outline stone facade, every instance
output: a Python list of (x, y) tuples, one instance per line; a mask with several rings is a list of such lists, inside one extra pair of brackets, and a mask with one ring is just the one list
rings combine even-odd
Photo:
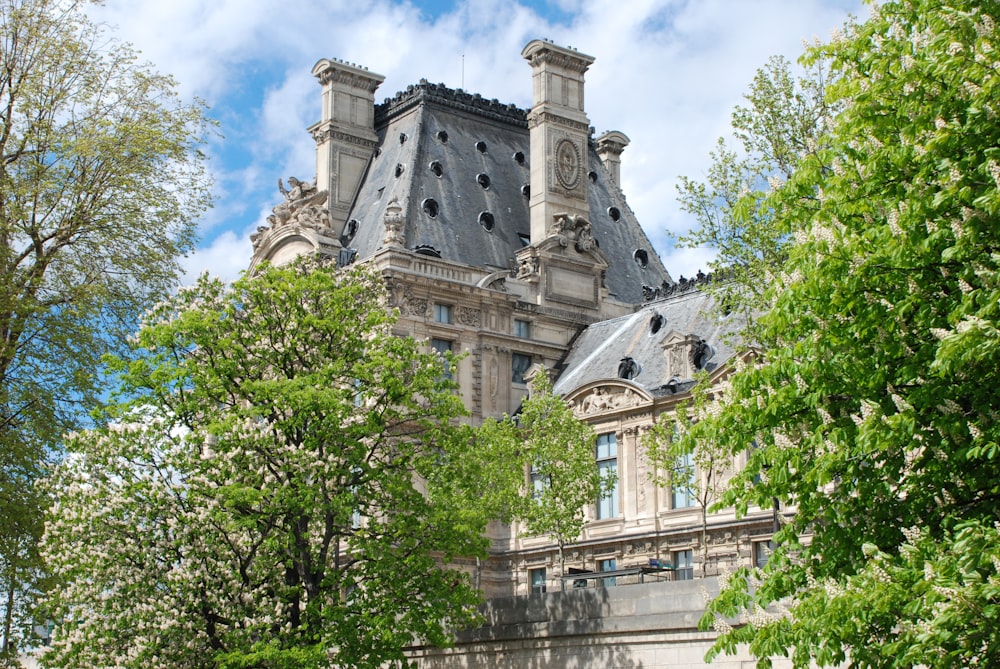
[(711, 297), (701, 289), (708, 277), (672, 279), (625, 201), (620, 188), (621, 155), (630, 140), (617, 130), (593, 139), (584, 108), (584, 75), (594, 58), (536, 39), (521, 52), (531, 67), (535, 100), (529, 111), (423, 81), (378, 105), (373, 96), (383, 77), (351, 63), (323, 59), (312, 69), (322, 88), (321, 120), (309, 129), (317, 145), (317, 184), (278, 182), (284, 200), (254, 236), (252, 267), (265, 260), (278, 264), (301, 254), (320, 254), (341, 263), (366, 262), (382, 274), (398, 314), (397, 332), (462, 355), (454, 373), (473, 421), (514, 413), (528, 394), (525, 371), (540, 367), (554, 371), (556, 389), (604, 440), (603, 464), (617, 469), (618, 490), (585, 510), (589, 521), (579, 541), (567, 549), (567, 567), (580, 572), (637, 569), (655, 560), (672, 565), (669, 583), (626, 586), (627, 576), (619, 577), (617, 590), (597, 577), (578, 579), (579, 591), (561, 593), (555, 546), (547, 537), (526, 537), (518, 526), (493, 525), (491, 559), (472, 568), (488, 598), (487, 627), (463, 637), (457, 649), (443, 654), (422, 648), (414, 653), (426, 667), (699, 666), (709, 637), (693, 628), (702, 605), (700, 579), (688, 584), (679, 581), (761, 559), (781, 509), (761, 509), (738, 521), (730, 512), (709, 516), (705, 546), (701, 545), (701, 510), (684, 491), (656, 484), (642, 436), (656, 420), (669, 420), (679, 403), (689, 399), (695, 373), (705, 371), (720, 385), (736, 359), (727, 336), (740, 325), (713, 317)]

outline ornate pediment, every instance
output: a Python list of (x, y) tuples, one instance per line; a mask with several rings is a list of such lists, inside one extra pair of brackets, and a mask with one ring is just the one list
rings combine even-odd
[(573, 398), (570, 402), (574, 415), (581, 418), (624, 409), (630, 409), (644, 404), (650, 400), (634, 388), (612, 384), (601, 384), (594, 387)]

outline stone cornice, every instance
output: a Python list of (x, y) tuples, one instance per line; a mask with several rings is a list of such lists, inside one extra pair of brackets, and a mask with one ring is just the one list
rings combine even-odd
[(322, 59), (315, 64), (311, 73), (319, 79), (320, 85), (337, 84), (345, 84), (355, 89), (373, 93), (384, 80), (384, 76), (370, 72), (366, 68), (338, 59)]
[(375, 107), (375, 126), (382, 126), (421, 103), (430, 103), (523, 128), (527, 126), (526, 111), (512, 104), (504, 104), (495, 99), (488, 100), (477, 94), (471, 94), (464, 91), (451, 89), (441, 84), (432, 84), (422, 79), (419, 84), (409, 86), (404, 90)]

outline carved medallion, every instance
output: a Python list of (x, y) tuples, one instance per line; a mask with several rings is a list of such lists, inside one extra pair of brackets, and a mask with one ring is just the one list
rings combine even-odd
[(557, 145), (556, 150), (556, 173), (559, 183), (568, 190), (572, 190), (576, 188), (580, 180), (581, 171), (579, 150), (573, 141), (566, 139), (561, 139)]

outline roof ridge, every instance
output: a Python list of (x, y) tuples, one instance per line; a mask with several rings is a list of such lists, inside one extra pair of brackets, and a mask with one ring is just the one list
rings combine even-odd
[(520, 127), (527, 128), (527, 111), (513, 104), (503, 103), (496, 99), (487, 99), (480, 95), (469, 93), (461, 89), (452, 89), (442, 84), (429, 83), (426, 79), (421, 79), (418, 84), (411, 85), (375, 106), (375, 125), (380, 127), (420, 103), (432, 103)]

